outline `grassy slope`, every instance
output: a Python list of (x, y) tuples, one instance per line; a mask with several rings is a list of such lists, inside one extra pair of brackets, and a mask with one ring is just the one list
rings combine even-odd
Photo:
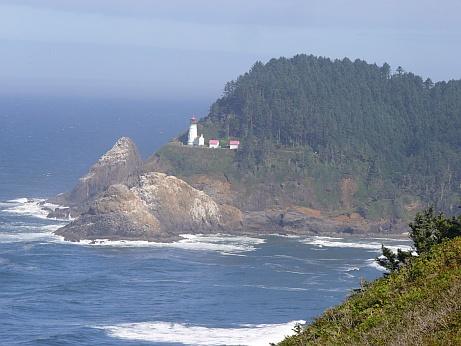
[(213, 149), (207, 148), (191, 147), (177, 143), (169, 143), (156, 152), (156, 156), (164, 163), (168, 164), (168, 173), (182, 177), (186, 177), (194, 175), (204, 174), (213, 175), (213, 174), (220, 175), (225, 174), (232, 175), (236, 175), (236, 170), (233, 164), (235, 156), (235, 151), (223, 149)]
[(414, 259), (410, 265), (393, 274), (377, 280), (360, 293), (356, 293), (340, 306), (328, 310), (304, 330), (294, 336), (287, 338), (278, 345), (282, 346), (319, 344), (327, 345), (461, 345), (461, 237), (434, 247), (428, 254)]
[[(355, 170), (344, 172), (328, 164), (322, 163), (314, 154), (301, 148), (283, 148), (273, 151), (270, 158), (263, 164), (255, 168), (243, 167), (238, 163), (238, 152), (223, 149), (217, 150), (205, 148), (192, 148), (174, 143), (169, 143), (160, 149), (156, 154), (157, 159), (163, 164), (166, 172), (186, 179), (194, 175), (225, 176), (238, 190), (245, 191), (251, 194), (261, 190), (261, 185), (271, 184), (275, 186), (284, 186), (283, 190), (273, 189), (267, 192), (266, 200), (270, 201), (274, 199), (285, 200), (289, 203), (330, 212), (343, 213), (359, 212), (364, 217), (371, 220), (378, 220), (392, 214), (395, 202), (400, 205), (398, 218), (409, 220), (414, 217), (414, 212), (402, 207), (418, 200), (405, 196), (395, 199), (387, 198), (378, 198), (377, 193), (378, 187), (372, 187), (383, 183), (379, 180), (371, 182), (366, 189), (360, 174), (367, 169), (358, 166)], [(349, 192), (350, 197), (346, 198), (347, 192), (342, 190), (342, 180), (350, 177), (354, 182), (354, 189)], [(358, 205), (366, 205), (366, 208), (358, 208)], [(343, 203), (349, 199), (351, 203)], [(391, 190), (388, 195), (393, 195)], [(159, 170), (159, 166), (154, 169)]]

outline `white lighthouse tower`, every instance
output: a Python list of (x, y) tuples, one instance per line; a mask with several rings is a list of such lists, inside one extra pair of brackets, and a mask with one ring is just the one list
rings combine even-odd
[(192, 146), (197, 143), (196, 142), (198, 135), (197, 124), (197, 120), (194, 115), (192, 118), (191, 118), (189, 131), (188, 136), (188, 145)]

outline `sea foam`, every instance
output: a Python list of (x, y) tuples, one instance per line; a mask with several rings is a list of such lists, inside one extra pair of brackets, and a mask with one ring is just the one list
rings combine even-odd
[[(54, 234), (55, 231), (64, 226), (68, 222), (57, 220), (52, 220), (44, 218), (49, 222), (38, 220), (34, 222), (15, 221), (0, 224), (0, 243), (34, 242), (63, 242), (63, 238)], [(23, 205), (30, 203), (30, 200), (26, 201), (21, 199), (16, 203), (12, 201), (7, 202), (8, 204)], [(10, 211), (14, 208), (10, 206), (7, 212), (25, 214), (17, 210)]]
[(7, 243), (30, 242), (62, 242), (63, 238), (54, 234), (50, 232), (37, 232), (33, 233), (31, 232), (14, 232), (8, 233), (4, 232), (0, 232), (0, 243)]
[(196, 235), (188, 234), (181, 235), (182, 239), (176, 242), (168, 243), (162, 243), (145, 241), (111, 240), (106, 239), (88, 240), (81, 240), (78, 244), (89, 246), (125, 247), (147, 247), (176, 248), (185, 250), (200, 251), (211, 251), (218, 252), (225, 255), (252, 251), (256, 250), (256, 245), (262, 244), (266, 241), (264, 239), (241, 236), (235, 236), (219, 234), (220, 235), (208, 235), (198, 234)]
[(16, 214), (44, 219), (46, 219), (49, 212), (46, 208), (54, 209), (59, 207), (59, 205), (48, 203), (44, 203), (46, 199), (32, 198), (19, 198), (17, 199), (10, 200), (3, 203), (4, 209), (3, 207), (2, 211), (7, 213)]
[(388, 272), (388, 270), (384, 267), (379, 264), (376, 260), (377, 259), (371, 259), (367, 260), (367, 266), (371, 267), (377, 270), (384, 272)]
[[(359, 240), (355, 241), (346, 241), (342, 238), (320, 237), (308, 237), (310, 238), (301, 239), (300, 241), (305, 244), (309, 245), (313, 245), (319, 247), (325, 247), (348, 248), (356, 248), (373, 250), (380, 253), (382, 245), (385, 242)], [(395, 252), (399, 248), (406, 251), (411, 250), (411, 246), (406, 244), (390, 245), (384, 245)]]
[(22, 204), (28, 202), (29, 199), (27, 198), (18, 198), (16, 199), (8, 200), (7, 203), (17, 203)]
[(158, 322), (129, 323), (110, 326), (94, 327), (105, 331), (109, 336), (123, 339), (152, 342), (177, 343), (188, 345), (204, 345), (208, 346), (215, 345), (237, 345), (266, 346), (273, 342), (279, 342), (286, 336), (293, 334), (293, 329), (296, 324), (303, 324), (306, 322), (302, 320), (279, 324), (240, 325), (235, 328), (216, 328), (178, 323)]

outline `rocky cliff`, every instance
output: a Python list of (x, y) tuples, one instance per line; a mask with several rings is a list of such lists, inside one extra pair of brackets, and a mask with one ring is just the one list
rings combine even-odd
[(242, 229), (243, 217), (239, 209), (218, 201), (180, 179), (163, 173), (153, 172), (141, 172), (142, 162), (132, 141), (127, 138), (121, 138), (90, 170), (87, 175), (80, 179), (76, 187), (67, 195), (63, 195), (74, 215), (79, 215), (76, 219), (55, 233), (74, 242), (83, 239), (139, 240), (160, 241), (171, 241), (179, 238), (179, 234), (188, 233), (235, 232)]
[(87, 211), (83, 213), (74, 221), (57, 231), (56, 234), (63, 236), (66, 240), (77, 241), (83, 239), (95, 240), (96, 239), (106, 239), (117, 240), (121, 239), (130, 240), (136, 240), (140, 239), (149, 240), (157, 240), (165, 238), (169, 240), (169, 236), (160, 232), (160, 223), (149, 211), (143, 201), (125, 185), (117, 184), (111, 186), (101, 195), (91, 203)]
[[(84, 239), (94, 240), (99, 239), (126, 240), (171, 241), (178, 240), (181, 233), (263, 233), (322, 234), (345, 233), (350, 234), (379, 233), (387, 227), (382, 222), (370, 223), (356, 213), (348, 215), (333, 215), (313, 209), (289, 204), (280, 200), (277, 205), (266, 208), (255, 203), (251, 208), (246, 208), (242, 200), (248, 200), (247, 191), (241, 187), (237, 187), (225, 175), (221, 177), (212, 174), (193, 175), (181, 178), (167, 173), (150, 159), (144, 164), (140, 158), (135, 145), (130, 139), (125, 137), (118, 140), (114, 147), (101, 157), (70, 193), (62, 194), (51, 200), (66, 206), (50, 211), (49, 217), (63, 217), (74, 216), (76, 219), (56, 232), (67, 240), (76, 241)], [(266, 188), (273, 192), (274, 184), (267, 184)], [(190, 147), (183, 150), (195, 150)]]
[(73, 190), (67, 193), (57, 196), (56, 201), (62, 204), (70, 205), (77, 209), (86, 208), (88, 203), (95, 198), (98, 194), (103, 192), (110, 186), (116, 184), (124, 184), (130, 186), (137, 182), (143, 164), (137, 148), (133, 141), (127, 137), (122, 137), (117, 141), (113, 147), (94, 164), (86, 175), (80, 178)]
[(221, 230), (235, 230), (241, 227), (242, 215), (239, 209), (223, 203), (219, 203), (204, 192), (196, 189), (181, 179), (161, 173), (151, 172), (140, 176), (139, 184), (132, 189), (137, 196), (146, 204), (151, 213), (158, 218), (164, 229), (173, 229), (185, 232), (218, 232)]

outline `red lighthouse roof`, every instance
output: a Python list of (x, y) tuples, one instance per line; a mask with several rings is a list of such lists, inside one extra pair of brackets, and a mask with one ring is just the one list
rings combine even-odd
[(197, 121), (197, 119), (194, 114), (191, 119), (191, 123), (196, 123)]

